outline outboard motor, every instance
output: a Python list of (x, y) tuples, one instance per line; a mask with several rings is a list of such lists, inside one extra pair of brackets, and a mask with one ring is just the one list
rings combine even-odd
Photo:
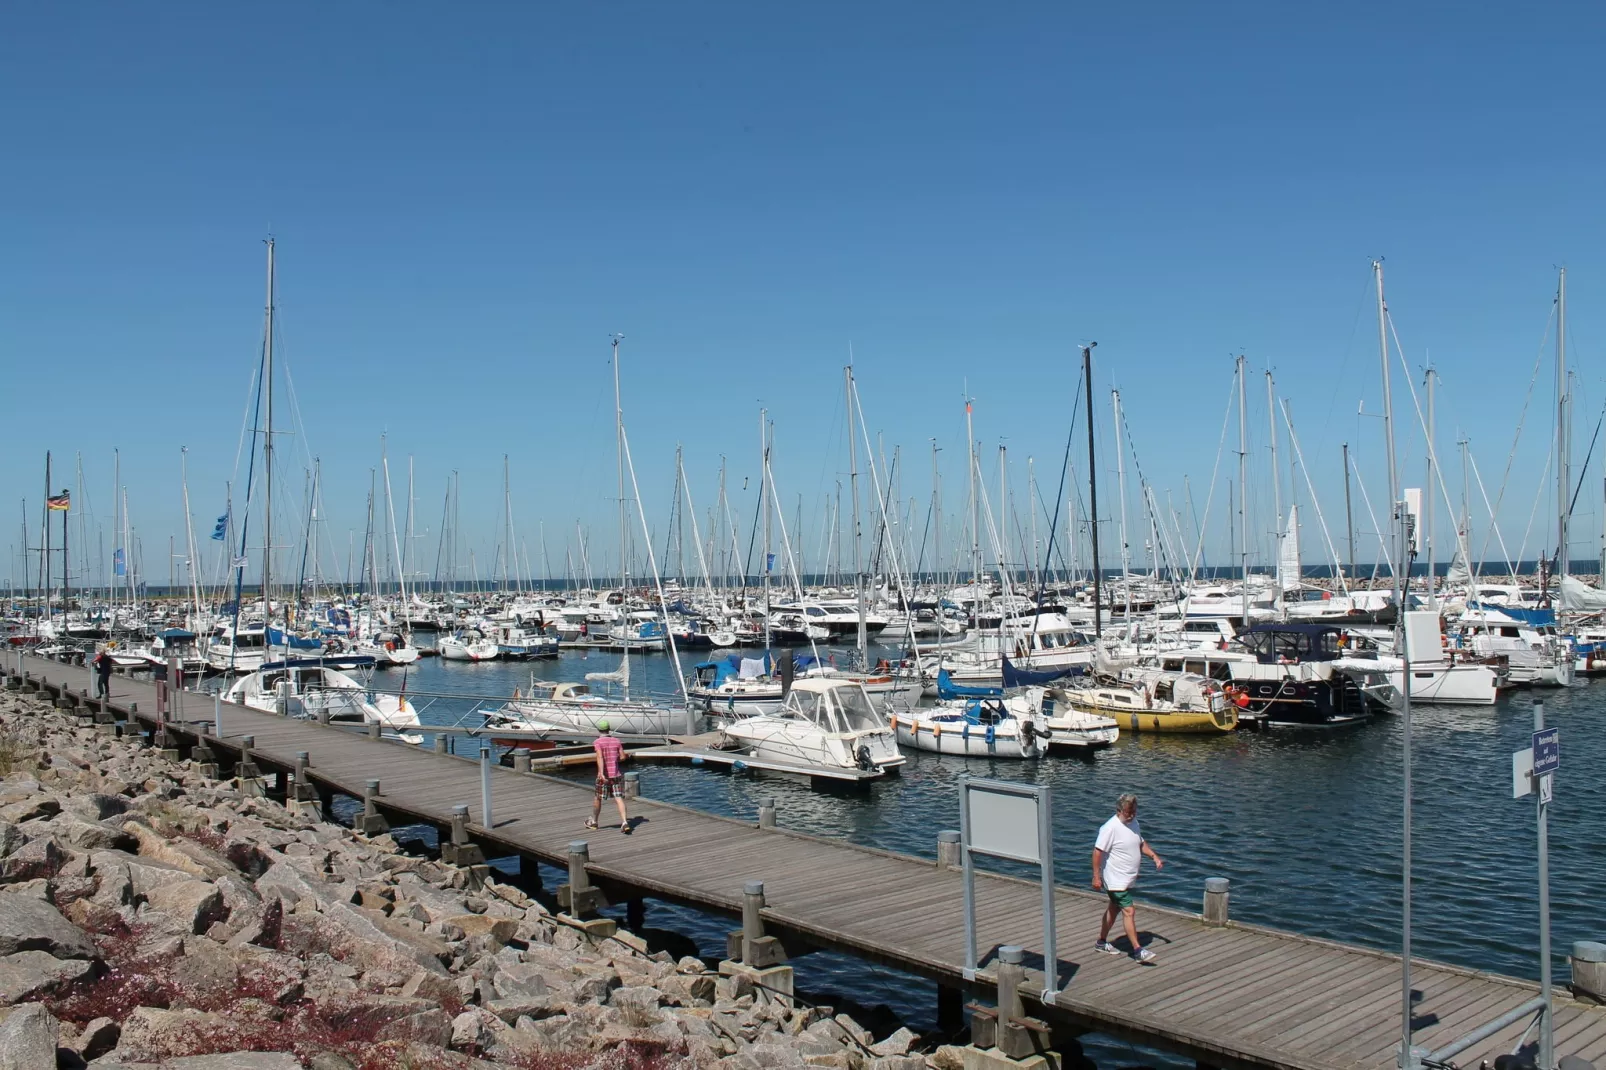
[(872, 772), (875, 768), (869, 747), (862, 744), (857, 750), (855, 755), (858, 768), (865, 772)]

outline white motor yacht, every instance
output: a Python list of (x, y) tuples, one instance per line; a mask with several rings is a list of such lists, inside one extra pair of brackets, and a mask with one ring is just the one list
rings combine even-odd
[[(405, 697), (374, 692), (354, 677), (322, 659), (301, 659), (269, 663), (235, 681), (223, 696), (224, 701), (296, 718), (348, 724), (378, 723), (399, 733), (408, 743), (420, 743), (418, 712)], [(373, 659), (359, 657), (340, 659), (339, 666), (360, 670), (373, 668)]]
[(826, 678), (809, 678), (795, 681), (783, 705), (776, 711), (733, 720), (720, 729), (725, 741), (743, 749), (753, 757), (804, 768), (856, 769), (864, 773), (884, 775), (896, 774), (905, 762), (889, 724), (878, 711), (860, 682)]

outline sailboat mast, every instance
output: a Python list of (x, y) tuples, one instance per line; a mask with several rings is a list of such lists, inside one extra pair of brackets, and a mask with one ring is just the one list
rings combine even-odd
[(262, 578), (262, 591), (264, 602), (265, 626), (272, 622), (271, 589), (272, 517), (273, 493), (273, 361), (274, 337), (275, 238), (267, 238), (267, 280), (265, 310), (264, 379), (266, 429), (264, 436), (265, 497), (264, 502), (264, 552)]
[(1127, 625), (1131, 624), (1131, 599), (1130, 560), (1127, 519), (1127, 493), (1124, 464), (1124, 450), (1122, 440), (1122, 425), (1119, 390), (1112, 390), (1112, 404), (1116, 449), (1118, 484), (1118, 494), (1120, 501), (1120, 528), (1122, 576), (1125, 593), (1125, 612)]
[(1096, 464), (1092, 377), (1091, 366), (1091, 349), (1098, 344), (1094, 342), (1081, 346), (1083, 360), (1089, 466), (1089, 525), (1092, 561), (1093, 603), (1095, 640), (1100, 640), (1102, 635), (1101, 581), (1100, 573), (1101, 569), (1099, 553)]
[[(1272, 560), (1280, 565), (1283, 534), (1283, 522), (1280, 473), (1277, 458), (1278, 439), (1273, 375), (1268, 369), (1265, 373), (1268, 409), (1270, 462), (1273, 479), (1272, 484), (1274, 503), (1273, 549)], [(1282, 600), (1280, 581), (1278, 587), (1278, 600)]]
[(1437, 611), (1436, 586), (1436, 572), (1433, 540), (1435, 521), (1435, 471), (1436, 449), (1434, 403), (1436, 371), (1430, 364), (1425, 374), (1427, 437), (1426, 462), (1424, 545), (1426, 560), (1426, 589), (1428, 610)]
[(855, 440), (854, 398), (852, 368), (851, 364), (844, 368), (844, 382), (848, 440), (850, 459), (850, 489), (855, 576), (855, 593), (857, 617), (856, 643), (862, 666), (867, 650), (867, 633), (864, 600), (864, 579), (857, 481), (858, 477)]
[(967, 395), (965, 408), (967, 436), (967, 461), (969, 484), (972, 574), (971, 579), (972, 597), (971, 602), (972, 610), (971, 623), (973, 627), (978, 625), (981, 607), (980, 572), (979, 508), (976, 478), (976, 467), (977, 463), (973, 430), (972, 402)]
[(1236, 372), (1238, 384), (1239, 433), (1238, 530), (1241, 539), (1240, 548), (1240, 572), (1242, 587), (1242, 626), (1247, 627), (1250, 623), (1248, 571), (1249, 547), (1250, 542), (1248, 529), (1246, 525), (1247, 469), (1246, 358), (1240, 354), (1236, 360)]
[(509, 475), (509, 460), (508, 455), (504, 453), (504, 503), (505, 523), (504, 552), (502, 558), (502, 586), (504, 595), (508, 592), (509, 584), (509, 556), (512, 551), (512, 520)]
[(619, 345), (623, 335), (615, 334), (612, 338), (614, 390), (615, 394), (616, 422), (617, 472), (620, 576), (620, 589), (628, 588), (627, 533), (624, 486), (624, 450), (619, 360)]
[(766, 409), (760, 409), (761, 449), (761, 479), (759, 491), (761, 498), (763, 514), (763, 546), (761, 562), (761, 576), (764, 617), (764, 646), (767, 654), (771, 645), (770, 561), (771, 531), (771, 501), (768, 492), (768, 481), (770, 477), (769, 458), (769, 433)]
[(1557, 323), (1556, 370), (1557, 395), (1556, 437), (1558, 525), (1558, 548), (1557, 579), (1569, 572), (1568, 535), (1570, 484), (1570, 470), (1568, 414), (1569, 405), (1566, 350), (1566, 268), (1560, 268), (1557, 295)]

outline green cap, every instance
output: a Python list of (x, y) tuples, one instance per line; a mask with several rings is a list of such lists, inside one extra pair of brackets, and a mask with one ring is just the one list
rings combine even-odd
[(611, 726), (609, 720), (600, 720), (597, 725), (598, 730), (603, 733), (607, 733), (611, 730)]

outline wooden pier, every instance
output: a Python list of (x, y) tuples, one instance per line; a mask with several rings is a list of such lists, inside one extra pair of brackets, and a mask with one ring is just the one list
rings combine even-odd
[[(225, 760), (239, 753), (241, 737), (254, 736), (253, 759), (266, 769), (293, 770), (300, 751), (310, 755), (309, 780), (323, 792), (363, 798), (368, 780), (381, 780), (380, 809), (396, 824), (414, 822), (449, 828), (454, 806), (470, 805), (470, 835), (489, 858), (514, 855), (566, 867), (571, 840), (590, 841), (589, 877), (615, 902), (657, 897), (724, 915), (741, 915), (744, 881), (764, 881), (766, 928), (794, 953), (810, 946), (838, 949), (991, 999), (990, 963), (975, 983), (964, 982), (961, 874), (932, 861), (728, 819), (643, 798), (632, 801), (636, 835), (581, 829), (592, 799), (589, 785), (493, 767), (493, 826), (481, 825), (481, 770), (475, 762), (325, 725), (224, 705), (222, 737), (206, 740)], [(1395, 955), (1238, 923), (1212, 925), (1193, 915), (1146, 906), (1138, 916), (1159, 959), (1152, 967), (1092, 951), (1105, 900), (1089, 892), (1061, 887), (1056, 907), (1060, 992), (1052, 1007), (1031, 1003), (1026, 1010), (1070, 1030), (1090, 1030), (1177, 1052), (1214, 1067), (1273, 1067), (1291, 1070), (1384, 1070), (1395, 1065), (1400, 1029), (1400, 959)], [(1418, 1046), (1434, 1051), (1535, 997), (1539, 986), (1526, 981), (1420, 960), (1413, 962)], [(1041, 892), (1034, 883), (986, 874), (977, 881), (978, 929), (983, 950), (1013, 943), (1030, 951), (1041, 947)], [(1563, 979), (1555, 996), (1556, 1056), (1579, 1055), (1606, 1068), (1606, 1008), (1569, 998)], [(156, 726), (155, 686), (114, 676), (110, 709), (143, 729)], [(29, 657), (24, 670), (49, 693), (94, 694), (93, 678), (85, 669)], [(1511, 1051), (1522, 1039), (1526, 1018), (1454, 1056), (1463, 1068)], [(213, 699), (190, 691), (182, 696), (184, 724), (166, 724), (188, 743), (213, 722)]]

